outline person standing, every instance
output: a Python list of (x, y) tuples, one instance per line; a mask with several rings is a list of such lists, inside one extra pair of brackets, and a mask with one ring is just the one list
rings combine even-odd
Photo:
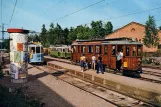
[(116, 55), (116, 71), (120, 71), (121, 67), (121, 55), (119, 51)]
[(104, 74), (103, 69), (102, 62), (102, 58), (100, 54), (98, 54), (97, 67), (97, 72), (96, 72), (98, 75), (99, 71), (100, 69), (103, 75)]
[(95, 71), (96, 62), (96, 58), (94, 54), (93, 53), (92, 60), (92, 67)]
[(85, 58), (86, 57), (82, 54), (80, 58), (80, 60), (81, 72), (84, 72)]
[(122, 67), (123, 61), (123, 52), (122, 48), (120, 52), (121, 58), (121, 62), (120, 69)]

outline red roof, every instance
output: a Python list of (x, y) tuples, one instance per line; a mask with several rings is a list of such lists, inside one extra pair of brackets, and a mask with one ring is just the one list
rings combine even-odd
[(10, 28), (6, 30), (9, 32), (7, 33), (29, 33), (29, 30), (22, 29), (14, 28)]

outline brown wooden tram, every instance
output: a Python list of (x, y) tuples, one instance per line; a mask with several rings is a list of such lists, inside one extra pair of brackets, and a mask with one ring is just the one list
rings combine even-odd
[(129, 73), (130, 74), (136, 73), (138, 74), (143, 71), (141, 69), (142, 49), (142, 45), (141, 43), (131, 39), (125, 38), (114, 38), (112, 39), (94, 40), (79, 40), (73, 41), (72, 46), (73, 52), (71, 58), (73, 62), (75, 62), (79, 63), (79, 61), (81, 54), (84, 54), (86, 58), (87, 62), (91, 62), (91, 58), (94, 53), (97, 59), (99, 53), (100, 54), (101, 54), (103, 61), (102, 61), (104, 66), (108, 66), (111, 69), (116, 69), (116, 53), (120, 50), (124, 51), (123, 52), (123, 56), (122, 65), (123, 73), (124, 75)]

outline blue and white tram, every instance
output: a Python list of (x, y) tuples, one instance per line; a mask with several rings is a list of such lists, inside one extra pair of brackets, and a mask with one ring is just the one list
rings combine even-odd
[(29, 59), (29, 63), (42, 63), (40, 64), (44, 63), (44, 55), (42, 45), (39, 43), (35, 43), (37, 44), (29, 44), (28, 47), (29, 55), (30, 55)]

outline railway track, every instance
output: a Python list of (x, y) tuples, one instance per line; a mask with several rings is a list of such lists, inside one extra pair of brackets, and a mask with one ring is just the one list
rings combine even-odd
[[(150, 82), (155, 83), (161, 84), (161, 81), (159, 80), (157, 80), (149, 78), (141, 77), (142, 78), (137, 78), (135, 79), (140, 79), (141, 80)], [(160, 77), (161, 77), (161, 73), (149, 71), (145, 71), (144, 69), (143, 73), (146, 74), (155, 76)], [(65, 61), (66, 60), (55, 59), (55, 61), (57, 61), (65, 63), (71, 64), (73, 63), (69, 62), (69, 60)], [(119, 73), (115, 74), (118, 75), (122, 75)], [(108, 73), (114, 73), (112, 72), (105, 72)], [(76, 65), (76, 64), (75, 63), (75, 65)]]
[[(120, 107), (137, 107), (135, 106), (144, 107), (154, 107), (153, 105), (149, 104), (146, 103), (136, 99), (123, 95), (113, 91), (109, 90), (108, 89), (95, 84), (90, 83), (79, 79), (64, 72), (60, 72), (59, 70), (55, 70), (55, 72), (49, 73), (58, 79), (62, 80), (63, 81), (84, 91), (94, 95), (114, 105)], [(44, 70), (43, 68), (42, 70), (42, 67), (34, 65), (37, 69), (45, 71)]]
[(155, 72), (156, 71), (151, 71), (143, 70), (143, 74), (153, 75), (154, 76), (161, 77), (161, 73)]

